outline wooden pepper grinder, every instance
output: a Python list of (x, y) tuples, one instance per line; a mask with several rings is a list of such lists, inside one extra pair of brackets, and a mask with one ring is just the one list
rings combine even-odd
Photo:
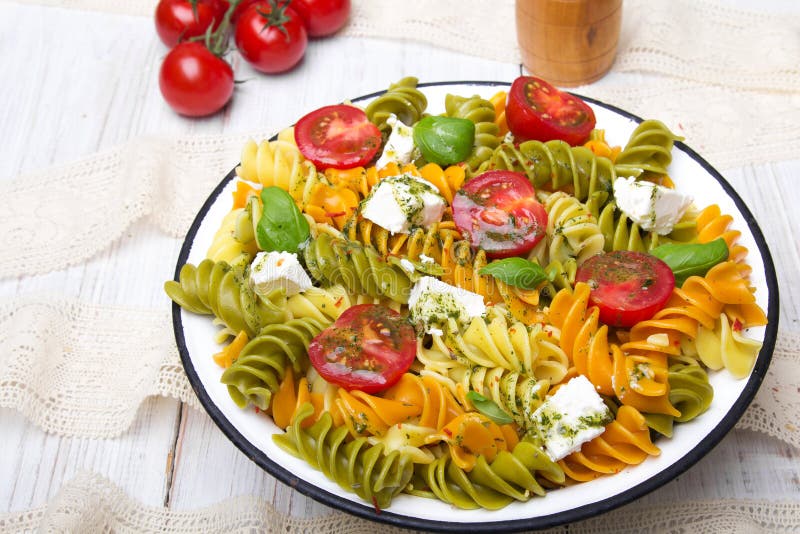
[(622, 0), (516, 0), (516, 17), (517, 35), (524, 65), (530, 73), (559, 86), (576, 86), (593, 82), (603, 76), (614, 62), (620, 30), (622, 13)]

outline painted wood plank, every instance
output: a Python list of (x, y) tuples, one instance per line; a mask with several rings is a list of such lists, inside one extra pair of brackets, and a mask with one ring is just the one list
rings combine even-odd
[(136, 420), (130, 430), (118, 438), (111, 440), (61, 437), (44, 433), (12, 410), (0, 409), (0, 424), (3, 430), (0, 440), (0, 481), (0, 512), (19, 511), (44, 505), (55, 496), (61, 487), (81, 471), (88, 471), (106, 476), (120, 486), (130, 495), (149, 505), (163, 505), (167, 491), (166, 480), (176, 428), (178, 401), (156, 397), (144, 403)]

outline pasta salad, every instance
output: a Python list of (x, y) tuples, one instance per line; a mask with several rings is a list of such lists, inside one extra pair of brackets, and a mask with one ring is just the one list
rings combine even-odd
[(675, 187), (668, 173), (675, 136), (661, 121), (642, 121), (623, 148), (609, 145), (588, 104), (536, 78), (522, 77), (491, 98), (447, 94), (444, 115), (427, 115), (427, 99), (413, 78), (403, 78), (363, 108), (349, 104), (327, 106), (306, 115), (272, 140), (244, 146), (231, 210), (222, 221), (203, 262), (183, 265), (178, 281), (166, 281), (165, 292), (186, 311), (215, 317), (221, 350), (213, 356), (232, 400), (242, 408), (259, 410), (285, 432), (274, 437), (277, 444), (377, 508), (386, 508), (400, 492), (440, 500), (461, 508), (497, 509), (569, 485), (611, 475), (660, 453), (658, 440), (671, 437), (674, 425), (700, 417), (714, 401), (708, 372), (722, 369), (739, 379), (748, 376), (761, 346), (742, 330), (767, 323), (751, 287), (745, 249), (719, 205), (699, 206)]

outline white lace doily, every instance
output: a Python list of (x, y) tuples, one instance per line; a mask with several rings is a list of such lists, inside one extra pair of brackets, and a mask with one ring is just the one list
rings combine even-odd
[[(233, 498), (203, 509), (188, 511), (176, 511), (161, 507), (146, 506), (130, 498), (118, 487), (102, 476), (82, 473), (66, 484), (48, 505), (20, 513), (0, 514), (0, 532), (103, 532), (153, 534), (167, 532), (178, 534), (209, 533), (250, 533), (255, 532), (317, 534), (323, 532), (331, 534), (373, 534), (376, 530), (383, 533), (402, 534), (410, 531), (372, 522), (339, 512), (317, 518), (299, 518), (278, 511), (266, 501), (253, 497)], [(596, 518), (540, 532), (546, 533), (597, 534), (613, 532), (619, 534), (638, 534), (643, 532), (712, 534), (727, 533), (759, 534), (796, 532), (800, 504), (795, 502), (736, 501), (723, 500), (660, 505), (633, 503)]]

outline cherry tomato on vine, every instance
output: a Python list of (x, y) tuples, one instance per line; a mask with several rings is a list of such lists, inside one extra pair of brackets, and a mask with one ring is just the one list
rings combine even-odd
[(662, 309), (672, 293), (675, 286), (675, 279), (672, 271), (668, 265), (658, 258), (649, 254), (623, 250), (597, 255), (584, 262), (577, 270), (576, 281), (588, 283), (591, 288), (590, 303), (599, 307), (601, 322), (616, 327), (631, 327), (641, 321), (652, 318), (655, 313)]
[(271, 0), (268, 2), (260, 1), (249, 6), (242, 14), (236, 25), (234, 36), (236, 46), (243, 58), (257, 70), (266, 73), (277, 73), (287, 71), (296, 65), (304, 55), (308, 40), (306, 31), (301, 18), (289, 5), (288, 1)]
[(534, 188), (525, 176), (517, 172), (495, 170), (485, 172), (468, 181), (455, 195), (452, 205), (454, 222), (473, 247), (484, 249), (489, 258), (503, 258), (518, 255), (529, 251), (544, 237), (547, 224), (547, 213), (542, 205), (536, 198)]
[[(232, 24), (236, 24), (239, 19), (246, 9), (251, 5), (258, 2), (260, 0), (241, 0), (237, 5), (234, 10), (232, 14), (230, 19)], [(230, 2), (226, 1), (226, 4), (230, 5)]]
[(354, 106), (341, 104), (322, 107), (302, 117), (295, 126), (294, 136), (301, 153), (321, 170), (328, 168), (347, 169), (366, 165), (373, 159), (380, 147), (382, 142), (380, 130), (369, 121), (364, 111)]
[(408, 369), (416, 357), (416, 337), (413, 327), (396, 312), (382, 305), (364, 304), (351, 307), (344, 311), (333, 325), (324, 330), (312, 340), (308, 348), (309, 359), (316, 370), (325, 380), (349, 390), (360, 390), (366, 393), (376, 393), (387, 389), (397, 382)]
[(209, 115), (221, 109), (231, 98), (234, 88), (234, 80), (232, 68), (228, 63), (214, 54), (202, 42), (181, 42), (168, 53), (162, 64), (159, 75), (159, 86), (163, 96), (172, 109), (180, 114), (195, 117)]
[(228, 7), (227, 3), (221, 0), (197, 0), (193, 2), (189, 0), (160, 0), (155, 10), (155, 22), (157, 33), (164, 44), (170, 48), (174, 47), (180, 41), (185, 41), (192, 37), (204, 35), (209, 27), (213, 25), (212, 31), (218, 27), (222, 20)]
[(506, 107), (506, 117), (509, 128), (517, 141), (533, 140), (544, 141), (559, 139), (573, 146), (585, 141), (596, 124), (594, 113), (590, 106), (579, 98), (556, 88), (545, 81), (535, 77), (520, 76), (514, 81), (510, 90)]
[(293, 0), (291, 6), (299, 13), (303, 20), (309, 36), (314, 37), (321, 37), (330, 35), (336, 32), (344, 26), (349, 16), (351, 5), (350, 0)]

